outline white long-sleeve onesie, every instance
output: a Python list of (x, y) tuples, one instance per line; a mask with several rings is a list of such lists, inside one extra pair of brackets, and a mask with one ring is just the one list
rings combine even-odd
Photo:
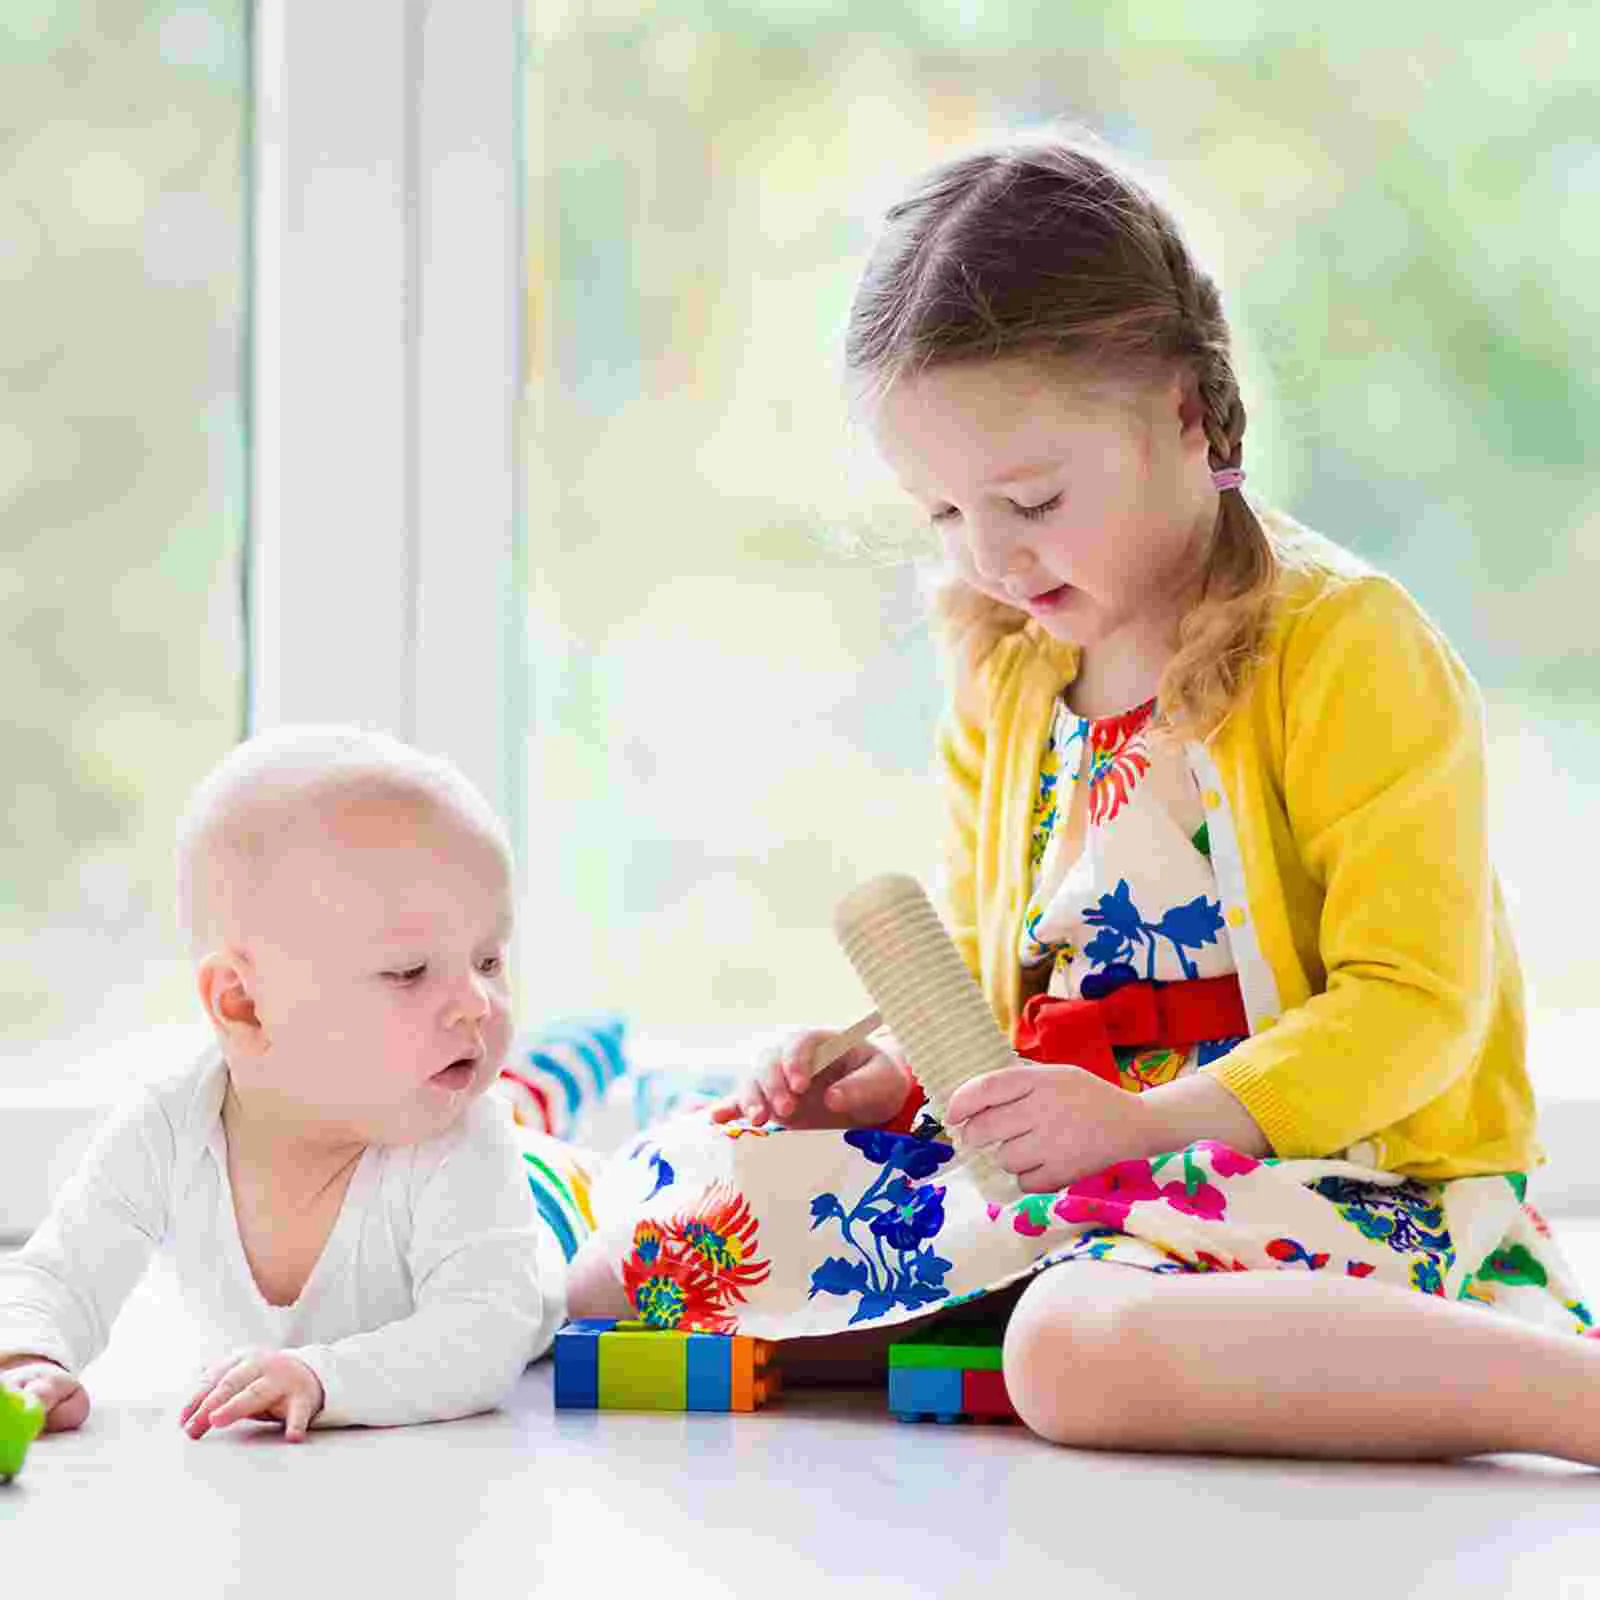
[(448, 1132), (410, 1147), (369, 1146), (361, 1157), (321, 1256), (297, 1301), (283, 1308), (267, 1304), (254, 1281), (238, 1234), (221, 1113), (228, 1071), (218, 1051), (208, 1051), (195, 1065), (152, 1086), (105, 1123), (44, 1221), (21, 1251), (0, 1259), (0, 1354), (33, 1352), (78, 1372), (105, 1348), (116, 1315), (158, 1247), (171, 1257), (187, 1305), (207, 1326), (211, 1357), (248, 1346), (287, 1350), (317, 1372), (326, 1399), (315, 1425), (393, 1425), (462, 1416), (492, 1407), (504, 1398), (525, 1366), (547, 1350), (565, 1314), (565, 1258), (535, 1204), (505, 1105), (491, 1095), (480, 1096)]

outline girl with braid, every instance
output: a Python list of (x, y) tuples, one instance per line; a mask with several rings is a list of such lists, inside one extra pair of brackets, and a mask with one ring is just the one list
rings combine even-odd
[[(853, 305), (846, 357), (877, 447), (942, 538), (949, 578), (938, 602), (953, 686), (938, 745), (950, 808), (943, 916), (1018, 1058), (950, 1095), (946, 1129), (931, 1122), (893, 1040), (864, 1044), (813, 1075), (820, 1031), (790, 1039), (709, 1115), (664, 1128), (633, 1152), (645, 1221), (579, 1265), (574, 1298), (623, 1294), (641, 1316), (788, 1338), (872, 1327), (869, 1345), (968, 1301), (1005, 1322), (1003, 1373), (1021, 1418), (1048, 1440), (1099, 1448), (1418, 1458), (1523, 1450), (1600, 1464), (1600, 1348), (1573, 1277), (1525, 1189), (1539, 1161), (1518, 962), (1487, 846), (1485, 741), (1479, 693), (1451, 645), (1399, 583), (1245, 494), (1245, 420), (1219, 296), (1161, 204), (1096, 148), (1053, 140), (981, 151), (949, 162), (892, 210)], [(952, 1145), (987, 1148), (1017, 1182), (1014, 1200), (987, 1204), (950, 1161)]]

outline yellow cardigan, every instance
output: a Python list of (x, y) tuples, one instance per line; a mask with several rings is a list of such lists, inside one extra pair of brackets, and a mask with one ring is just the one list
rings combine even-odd
[[(1284, 518), (1263, 515), (1311, 554), (1285, 570), (1263, 657), (1231, 715), (1207, 741), (1185, 746), (1207, 810), (1211, 851), (1250, 1026), (1250, 1037), (1207, 1069), (1244, 1104), (1280, 1158), (1334, 1156), (1431, 1180), (1530, 1169), (1545, 1159), (1535, 1140), (1535, 1108), (1524, 1061), (1525, 1021), (1520, 969), (1487, 846), (1485, 751), (1481, 699), (1463, 663), (1403, 587)], [(1030, 887), (1029, 842), (1039, 763), (1057, 695), (1076, 675), (1077, 653), (1030, 622), (989, 647), (946, 712), (938, 744), (951, 809), (943, 906), (950, 930), (1003, 1028), (1010, 1032), (1019, 1007), (1019, 935)]]

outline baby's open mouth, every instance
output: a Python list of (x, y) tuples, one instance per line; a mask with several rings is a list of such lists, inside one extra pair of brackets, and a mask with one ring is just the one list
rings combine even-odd
[(461, 1058), (433, 1074), (430, 1081), (450, 1089), (458, 1089), (466, 1086), (470, 1081), (478, 1064), (479, 1057)]

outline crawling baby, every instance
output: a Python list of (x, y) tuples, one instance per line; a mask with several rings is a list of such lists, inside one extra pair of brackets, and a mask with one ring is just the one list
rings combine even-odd
[(185, 1298), (224, 1355), (206, 1369), (179, 1417), (191, 1437), (253, 1417), (278, 1422), (293, 1441), (313, 1426), (398, 1424), (455, 1417), (495, 1406), (551, 1340), (565, 1313), (565, 1256), (537, 1209), (505, 1107), (485, 1095), (503, 1062), (512, 1031), (505, 959), (513, 912), (509, 845), (494, 812), (458, 769), (388, 737), (352, 728), (307, 726), (278, 729), (237, 746), (200, 785), (178, 830), (178, 908), (215, 1043), (198, 1062), (151, 1085), (109, 1119), (27, 1246), (0, 1261), (0, 1381), (39, 1399), (49, 1432), (79, 1427), (90, 1408), (78, 1374), (106, 1346), (116, 1314), (157, 1247), (169, 1253)]

